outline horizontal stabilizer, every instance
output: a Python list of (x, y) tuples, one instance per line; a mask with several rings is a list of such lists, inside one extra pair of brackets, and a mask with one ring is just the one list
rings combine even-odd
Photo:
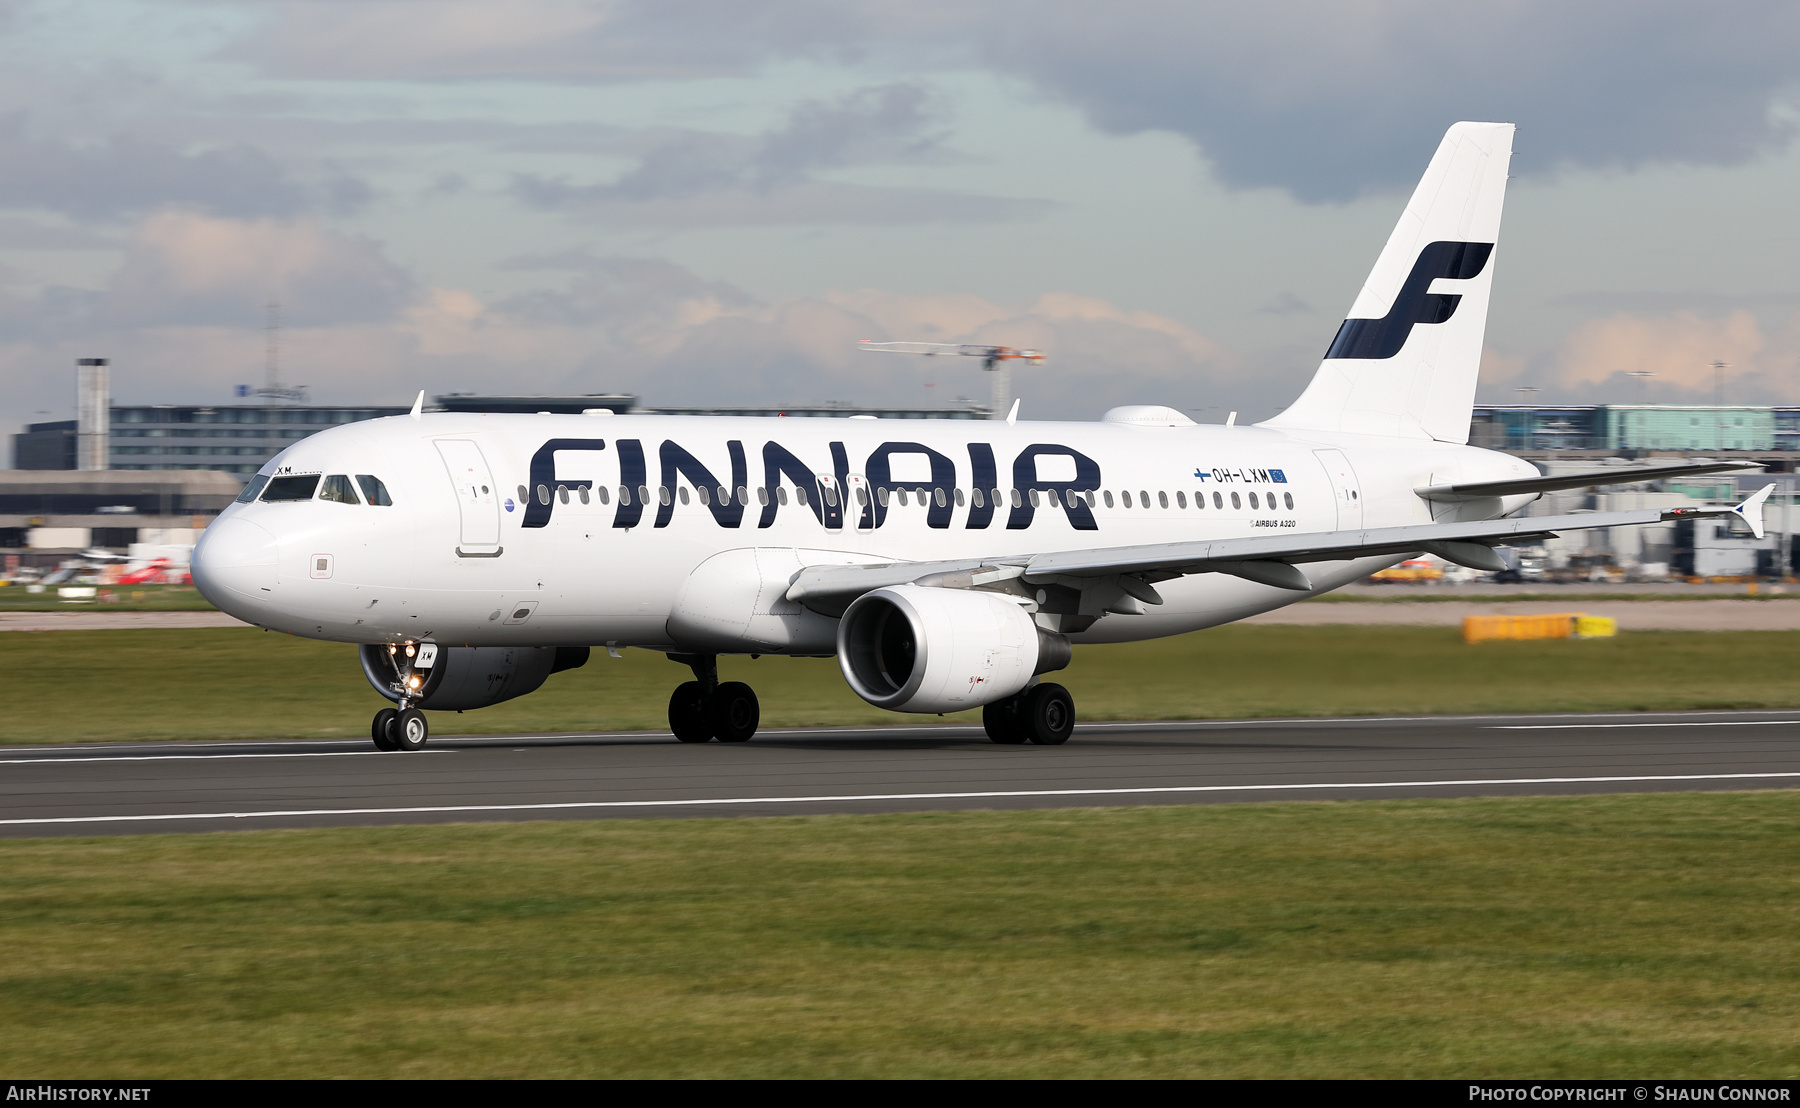
[(1414, 491), (1421, 498), (1437, 502), (1462, 502), (1516, 495), (1645, 482), (1683, 476), (1740, 471), (1752, 471), (1764, 468), (1760, 462), (1707, 462), (1643, 467), (1625, 467), (1581, 473), (1487, 482), (1447, 484), (1417, 487)]
[(1763, 513), (1765, 503), (1776, 486), (1772, 482), (1730, 510), (1747, 522), (1756, 538), (1761, 539), (1765, 532)]

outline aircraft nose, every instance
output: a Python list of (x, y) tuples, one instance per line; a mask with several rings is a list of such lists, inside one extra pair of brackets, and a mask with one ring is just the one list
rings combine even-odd
[(227, 519), (216, 522), (204, 532), (192, 555), (191, 573), (195, 584), (203, 596), (218, 608), (232, 614), (247, 600), (266, 604), (277, 582), (278, 549), (275, 536), (256, 523), (240, 519)]

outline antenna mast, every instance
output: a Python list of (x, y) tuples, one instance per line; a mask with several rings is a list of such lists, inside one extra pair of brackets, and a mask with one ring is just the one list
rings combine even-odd
[(265, 336), (265, 385), (259, 389), (253, 389), (247, 385), (239, 385), (234, 388), (238, 397), (262, 397), (304, 404), (308, 399), (306, 386), (285, 387), (280, 381), (280, 333), (281, 325), (279, 300), (271, 299), (268, 303)]

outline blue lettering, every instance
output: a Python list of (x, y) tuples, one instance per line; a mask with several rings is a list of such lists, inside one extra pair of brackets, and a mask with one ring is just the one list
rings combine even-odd
[[(1030, 526), (1036, 512), (1029, 495), (1029, 490), (1042, 490), (1066, 507), (1070, 524), (1077, 530), (1098, 530), (1091, 510), (1079, 494), (1098, 488), (1101, 480), (1099, 464), (1084, 454), (1067, 447), (1053, 444), (1034, 444), (1024, 449), (1015, 460), (1013, 486), (1022, 493), (1019, 505), (1011, 509), (1007, 529), (1024, 529)], [(1058, 455), (1073, 458), (1077, 474), (1073, 481), (1045, 481), (1037, 476), (1037, 457)]]
[[(661, 463), (661, 485), (673, 490), (677, 482), (676, 474), (684, 476), (698, 489), (703, 490), (703, 503), (707, 503), (715, 521), (724, 527), (735, 528), (740, 525), (745, 506), (731, 490), (743, 486), (747, 474), (744, 448), (740, 440), (727, 441), (732, 473), (730, 490), (720, 485), (718, 479), (690, 453), (672, 440), (665, 440), (659, 451)], [(675, 497), (667, 503), (660, 505), (653, 525), (656, 529), (666, 527), (673, 516)]]
[(594, 485), (591, 479), (558, 479), (555, 469), (555, 454), (559, 451), (600, 451), (606, 448), (605, 440), (600, 439), (549, 439), (534, 453), (529, 469), (531, 486), (527, 491), (525, 515), (521, 525), (526, 528), (546, 527), (551, 517), (554, 498), (537, 496), (537, 488), (551, 489), (558, 485), (573, 489), (590, 488)]

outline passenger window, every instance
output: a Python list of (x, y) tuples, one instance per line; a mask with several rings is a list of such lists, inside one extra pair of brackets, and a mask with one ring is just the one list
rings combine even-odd
[(1215, 491), (1212, 496), (1213, 504), (1216, 509), (1222, 509), (1223, 505), (1223, 498), (1221, 493)]
[(620, 486), (618, 490), (619, 501), (621, 506), (629, 506), (631, 503), (631, 494), (628, 486)]
[(1121, 502), (1123, 507), (1128, 509), (1133, 506), (1132, 494), (1127, 490), (1121, 490), (1120, 496)]
[(1111, 491), (1103, 491), (1103, 501), (1106, 508), (1114, 508), (1114, 497)]
[(740, 486), (737, 490), (738, 502), (744, 505), (748, 505), (749, 501), (749, 495), (748, 488), (744, 486)]
[(659, 486), (657, 490), (658, 502), (663, 506), (671, 506), (673, 499), (670, 489), (666, 486)]
[(269, 476), (258, 474), (251, 479), (237, 497), (235, 502), (242, 503), (247, 503), (255, 501), (258, 495), (269, 481)]
[(1169, 503), (1166, 491), (1159, 491), (1158, 496), (1159, 506), (1164, 509), (1168, 509)]
[(979, 487), (972, 491), (971, 497), (973, 506), (977, 508), (984, 508), (986, 504), (985, 498), (983, 492)]
[(610, 500), (609, 492), (607, 486), (597, 486), (595, 491), (600, 505), (607, 505)]
[(262, 496), (263, 502), (300, 501), (311, 500), (319, 484), (320, 476), (316, 474), (296, 476), (277, 477), (270, 480)]
[(1177, 507), (1185, 509), (1187, 506), (1186, 496), (1184, 491), (1178, 491), (1176, 495)]
[[(868, 489), (862, 485), (856, 488), (856, 501), (859, 506), (867, 506), (869, 502), (870, 498)], [(976, 493), (977, 499), (979, 505), (979, 493), (978, 489)]]
[(965, 502), (964, 490), (959, 487), (954, 490), (954, 500), (955, 506), (959, 508), (964, 506)]
[(1139, 495), (1139, 503), (1143, 508), (1148, 509), (1151, 505), (1150, 497), (1147, 491), (1140, 490)]
[(1252, 491), (1248, 493), (1248, 501), (1251, 509), (1255, 509), (1260, 506), (1257, 492)]
[(1293, 511), (1294, 505), (1294, 499), (1291, 493), (1284, 493), (1283, 497), (1286, 508)]
[(355, 479), (361, 488), (368, 506), (392, 506), (392, 502), (384, 483), (377, 477), (367, 474), (358, 474)]
[(909, 504), (907, 490), (903, 488), (896, 489), (896, 494), (899, 506), (906, 506)]
[(539, 484), (536, 489), (538, 502), (542, 506), (548, 506), (550, 503), (550, 493), (548, 487), (543, 484)]
[(567, 505), (570, 499), (569, 495), (569, 491), (566, 485), (560, 484), (556, 486), (556, 494), (559, 501), (562, 505)]
[(676, 491), (679, 500), (682, 505), (687, 505), (690, 501), (688, 490), (686, 486), (677, 486)]
[(1020, 490), (1015, 489), (1010, 490), (1010, 503), (1013, 508), (1018, 508), (1022, 506), (1023, 502)]
[(1205, 505), (1205, 492), (1196, 490), (1194, 501), (1194, 505), (1196, 509), (1204, 509)]
[(577, 492), (579, 496), (581, 503), (585, 505), (590, 503), (590, 496), (588, 488), (585, 484), (577, 487)]
[(637, 492), (639, 503), (648, 507), (651, 499), (651, 494), (647, 485), (640, 485)]
[(789, 498), (785, 486), (777, 486), (776, 493), (778, 504), (785, 506), (788, 502)]
[(948, 501), (944, 490), (940, 487), (933, 490), (933, 497), (935, 505), (940, 508), (947, 506)]
[(806, 489), (797, 485), (794, 490), (794, 499), (796, 504), (800, 506), (807, 506), (808, 500)]
[(517, 501), (521, 506), (529, 504), (529, 493), (526, 486), (522, 485), (517, 487)]
[(1242, 506), (1239, 493), (1233, 491), (1230, 496), (1233, 509), (1241, 509)]

